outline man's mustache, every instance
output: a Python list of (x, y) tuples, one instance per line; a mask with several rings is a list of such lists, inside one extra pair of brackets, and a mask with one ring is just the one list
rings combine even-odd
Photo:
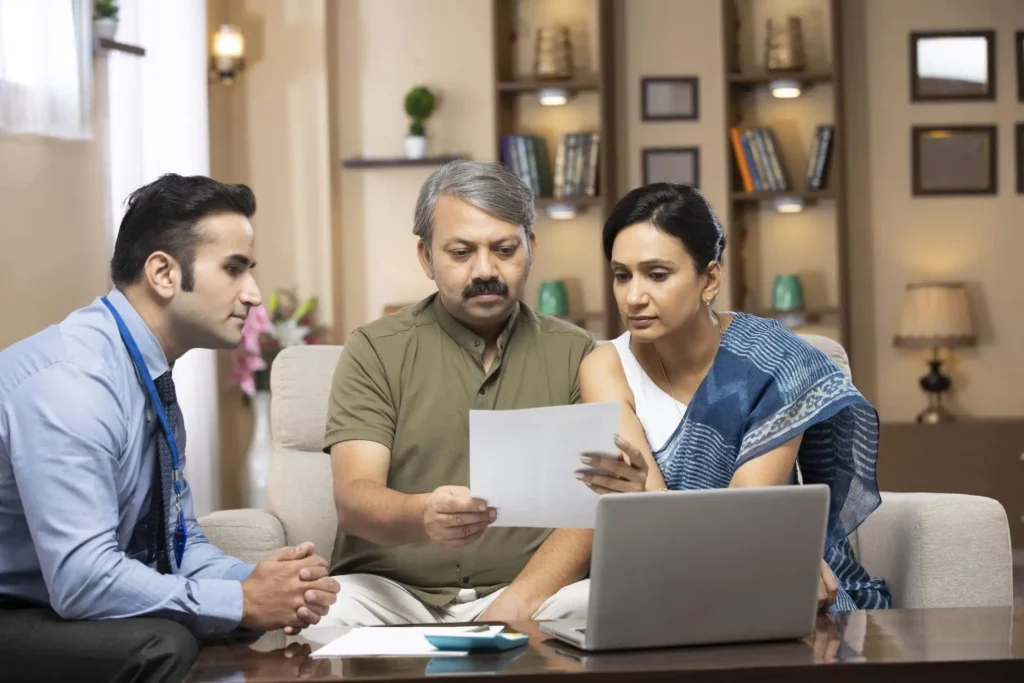
[(486, 280), (480, 279), (474, 279), (463, 291), (463, 299), (467, 300), (474, 297), (484, 295), (494, 295), (507, 296), (509, 292), (507, 284), (495, 278)]

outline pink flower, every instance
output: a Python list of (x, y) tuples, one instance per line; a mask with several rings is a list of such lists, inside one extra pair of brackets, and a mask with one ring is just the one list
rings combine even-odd
[(251, 310), (243, 327), (241, 343), (231, 354), (232, 365), (227, 378), (229, 384), (239, 387), (242, 391), (251, 396), (256, 393), (255, 380), (255, 373), (266, 370), (268, 366), (262, 355), (261, 340), (262, 336), (273, 331), (273, 324), (265, 308), (262, 305)]

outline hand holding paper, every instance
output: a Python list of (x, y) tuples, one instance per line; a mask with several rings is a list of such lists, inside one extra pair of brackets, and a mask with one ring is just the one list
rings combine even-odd
[(491, 526), (561, 528), (594, 528), (598, 495), (577, 478), (576, 474), (581, 468), (580, 457), (586, 453), (604, 453), (614, 457), (618, 452), (614, 439), (619, 428), (620, 408), (619, 403), (594, 403), (517, 410), (485, 411), (470, 411), (470, 488), (474, 498), (486, 501), (488, 506), (497, 509), (497, 518)]

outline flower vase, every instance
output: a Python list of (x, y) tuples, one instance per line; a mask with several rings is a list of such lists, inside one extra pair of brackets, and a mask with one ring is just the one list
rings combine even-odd
[(254, 419), (252, 435), (245, 463), (245, 508), (268, 509), (266, 487), (271, 455), (273, 450), (270, 419), (271, 392), (258, 390), (252, 398), (253, 415)]

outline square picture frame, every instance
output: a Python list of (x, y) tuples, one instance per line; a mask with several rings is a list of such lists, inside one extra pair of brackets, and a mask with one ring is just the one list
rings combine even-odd
[(641, 120), (650, 122), (665, 121), (694, 121), (699, 119), (699, 79), (695, 76), (656, 76), (642, 78), (640, 95), (641, 109)]
[(996, 38), (994, 30), (964, 30), (960, 31), (916, 31), (909, 34), (909, 53), (910, 98), (912, 102), (974, 101), (992, 101), (996, 99)]
[(998, 193), (998, 137), (996, 125), (952, 125), (948, 126), (923, 125), (912, 127), (912, 195), (917, 196), (983, 195), (994, 195)]
[(700, 186), (700, 148), (695, 146), (685, 146), (683, 147), (667, 147), (645, 148), (641, 150), (641, 170), (642, 184), (645, 185), (656, 182), (666, 182), (690, 185), (698, 190)]

